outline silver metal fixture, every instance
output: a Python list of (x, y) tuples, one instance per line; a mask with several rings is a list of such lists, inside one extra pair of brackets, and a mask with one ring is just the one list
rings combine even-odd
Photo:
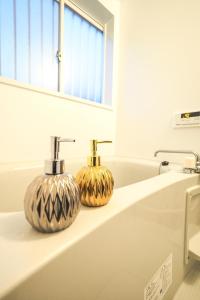
[(76, 140), (70, 139), (63, 139), (57, 136), (53, 136), (51, 139), (51, 159), (45, 162), (45, 174), (36, 177), (28, 186), (25, 194), (24, 203), (24, 210), (27, 221), (38, 231), (51, 233), (62, 230), (70, 226), (75, 219), (80, 209), (80, 190), (74, 177), (68, 173), (64, 173), (64, 160), (59, 159), (60, 142), (73, 142)]
[[(175, 153), (180, 154), (189, 154), (194, 156), (195, 158), (195, 167), (196, 165), (195, 169), (191, 169), (191, 171), (198, 173), (200, 173), (200, 158), (199, 154), (193, 151), (189, 150), (158, 150), (154, 153), (154, 157), (156, 157), (158, 153), (170, 153), (177, 154)], [(185, 172), (188, 173), (188, 169), (184, 169)]]
[(59, 50), (57, 50), (56, 56), (58, 60), (59, 64), (62, 60), (62, 52)]
[(75, 140), (73, 139), (63, 139), (60, 137), (56, 136), (52, 136), (51, 139), (51, 159), (45, 161), (45, 174), (52, 175), (63, 174), (65, 170), (64, 169), (64, 161), (63, 159), (59, 159), (60, 145), (61, 142), (75, 142)]

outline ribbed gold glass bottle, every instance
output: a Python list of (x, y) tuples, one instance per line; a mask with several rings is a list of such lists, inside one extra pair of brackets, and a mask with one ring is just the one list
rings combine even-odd
[(109, 141), (103, 141), (91, 140), (91, 156), (88, 157), (88, 166), (81, 169), (76, 176), (76, 180), (79, 186), (80, 190), (80, 197), (82, 205), (91, 206), (101, 206), (107, 204), (111, 197), (113, 192), (114, 180), (111, 171), (107, 168), (101, 165), (100, 160), (100, 156), (96, 155), (97, 149), (97, 144), (102, 143), (111, 142)]

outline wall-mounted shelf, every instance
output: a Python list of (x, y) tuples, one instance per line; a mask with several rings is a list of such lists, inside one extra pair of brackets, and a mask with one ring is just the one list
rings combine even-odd
[(186, 195), (186, 208), (185, 227), (185, 263), (188, 264), (189, 260), (189, 258), (192, 258), (196, 260), (200, 261), (200, 232), (196, 233), (193, 237), (189, 238), (189, 211), (192, 198), (198, 195), (200, 195), (200, 185), (197, 185), (193, 187), (188, 189)]
[(194, 235), (189, 241), (189, 247), (188, 251), (189, 257), (190, 257), (196, 260), (200, 261), (200, 233), (198, 233)]

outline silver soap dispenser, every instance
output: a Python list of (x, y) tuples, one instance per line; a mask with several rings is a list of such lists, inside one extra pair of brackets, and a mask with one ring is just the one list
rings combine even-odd
[(54, 135), (51, 139), (51, 159), (46, 161), (45, 162), (45, 174), (37, 177), (33, 181), (27, 188), (24, 201), (24, 207), (26, 219), (33, 227), (39, 231), (49, 233), (59, 231), (64, 229), (71, 225), (78, 213), (80, 208), (80, 193), (79, 188), (72, 175), (64, 172), (64, 160), (59, 159), (60, 142), (75, 142), (75, 140), (69, 139), (63, 139)]

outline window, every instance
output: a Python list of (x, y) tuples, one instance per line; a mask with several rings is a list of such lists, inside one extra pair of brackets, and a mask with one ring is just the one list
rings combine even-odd
[(36, 86), (48, 88), (56, 91), (58, 87), (58, 63), (56, 55), (58, 48), (58, 29), (59, 19), (58, 21), (59, 12), (58, 3), (51, 0), (39, 1), (41, 0), (0, 0), (0, 75)]
[(84, 11), (68, 0), (0, 0), (0, 76), (6, 77), (38, 87), (41, 87), (56, 91), (80, 98), (87, 99), (99, 103), (105, 103), (106, 85), (104, 81), (107, 70), (105, 65), (106, 59), (106, 35), (105, 26), (91, 17)]

